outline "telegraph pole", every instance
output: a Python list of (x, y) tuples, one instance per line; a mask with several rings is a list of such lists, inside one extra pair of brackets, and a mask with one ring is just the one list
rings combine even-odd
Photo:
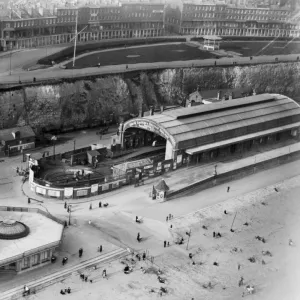
[(189, 232), (186, 232), (186, 235), (188, 235), (188, 238), (186, 250), (188, 250), (189, 243), (191, 235), (191, 228)]
[(76, 13), (76, 18), (75, 31), (75, 35), (74, 48), (73, 63), (73, 69), (75, 65), (75, 63), (76, 50), (77, 42), (77, 34), (78, 18), (78, 9)]
[(10, 70), (9, 74), (11, 77), (11, 64), (12, 52), (12, 48), (11, 46), (10, 53)]

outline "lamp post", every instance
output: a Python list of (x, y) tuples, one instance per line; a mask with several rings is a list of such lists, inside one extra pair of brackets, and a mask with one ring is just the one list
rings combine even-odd
[(74, 145), (74, 151), (75, 153), (76, 145), (76, 140), (73, 141)]
[(11, 77), (11, 62), (12, 52), (12, 48), (11, 46), (10, 55), (10, 70), (9, 74)]
[(214, 172), (214, 176), (217, 176), (217, 165), (215, 165), (214, 168), (215, 168)]
[(69, 205), (69, 219), (68, 224), (71, 225), (71, 205)]
[(188, 237), (187, 245), (186, 250), (188, 250), (189, 243), (191, 235), (191, 228), (189, 232), (186, 232), (186, 234)]

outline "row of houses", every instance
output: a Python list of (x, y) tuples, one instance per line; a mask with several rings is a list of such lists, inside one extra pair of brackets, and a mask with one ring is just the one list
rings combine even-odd
[[(79, 32), (86, 33), (90, 40), (94, 40), (96, 36), (102, 39), (119, 38), (129, 38), (159, 36), (171, 34), (194, 35), (199, 36), (203, 35), (258, 36), (273, 36), (300, 37), (300, 16), (297, 12), (297, 2), (290, 0), (283, 2), (265, 1), (219, 0), (183, 0), (173, 4), (168, 4), (163, 0), (115, 0), (110, 1), (91, 1), (87, 4), (59, 7), (48, 9), (26, 9), (21, 6), (8, 10), (7, 14), (0, 15), (0, 34), (1, 50), (7, 50), (17, 48), (32, 47), (67, 42), (59, 35), (74, 34), (76, 25)], [(55, 38), (44, 38), (50, 36), (55, 36)]]

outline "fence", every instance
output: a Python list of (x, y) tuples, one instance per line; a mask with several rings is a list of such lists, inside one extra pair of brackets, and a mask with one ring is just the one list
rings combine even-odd
[(233, 170), (223, 173), (219, 174), (216, 176), (210, 176), (205, 179), (199, 181), (180, 189), (174, 191), (167, 194), (167, 201), (183, 195), (189, 193), (194, 190), (200, 191), (206, 189), (228, 182), (235, 180), (237, 180), (250, 175), (270, 168), (275, 167), (288, 162), (296, 160), (300, 158), (300, 150), (295, 152), (284, 155), (261, 162), (257, 163), (238, 169)]
[[(164, 173), (177, 169), (186, 163), (185, 158), (182, 162), (178, 162), (171, 160), (158, 160), (162, 156), (156, 156), (152, 164), (146, 166), (129, 169), (117, 175), (108, 175), (108, 176), (83, 180), (77, 183), (67, 184), (60, 184), (35, 178), (33, 182), (29, 183), (31, 191), (44, 197), (60, 199), (60, 200), (67, 199), (77, 199), (83, 197), (90, 197), (105, 193), (129, 184), (135, 184), (139, 181), (148, 179), (149, 178), (159, 176)], [(64, 154), (59, 156), (63, 157)]]
[[(103, 75), (113, 75), (122, 73), (126, 73), (149, 70), (161, 70), (173, 68), (209, 67), (226, 67), (242, 65), (251, 65), (277, 63), (283, 63), (300, 62), (300, 54), (290, 54), (288, 55), (266, 56), (243, 57), (227, 58), (227, 57), (219, 59), (210, 59), (183, 61), (162, 62), (156, 63), (148, 63), (129, 65), (127, 69), (124, 65), (117, 65), (91, 69), (78, 69), (74, 74), (73, 70), (64, 70), (58, 74), (60, 75), (51, 77), (48, 72), (39, 72), (36, 76), (36, 84), (49, 84), (49, 80), (53, 81), (54, 84), (57, 80), (66, 79), (78, 80)], [(10, 88), (19, 86), (19, 75), (13, 80), (7, 80), (4, 77), (0, 86)], [(33, 84), (33, 74), (26, 73), (20, 77), (22, 84)]]

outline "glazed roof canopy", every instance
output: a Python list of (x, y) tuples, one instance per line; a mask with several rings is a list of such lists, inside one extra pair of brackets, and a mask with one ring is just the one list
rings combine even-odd
[(275, 94), (263, 94), (205, 105), (194, 106), (187, 108), (183, 108), (167, 111), (163, 113), (142, 118), (146, 121), (154, 122), (160, 127), (164, 129), (174, 138), (176, 145), (175, 149), (186, 149), (246, 135), (295, 123), (295, 128), (300, 120), (300, 106), (294, 101), (286, 96)]

